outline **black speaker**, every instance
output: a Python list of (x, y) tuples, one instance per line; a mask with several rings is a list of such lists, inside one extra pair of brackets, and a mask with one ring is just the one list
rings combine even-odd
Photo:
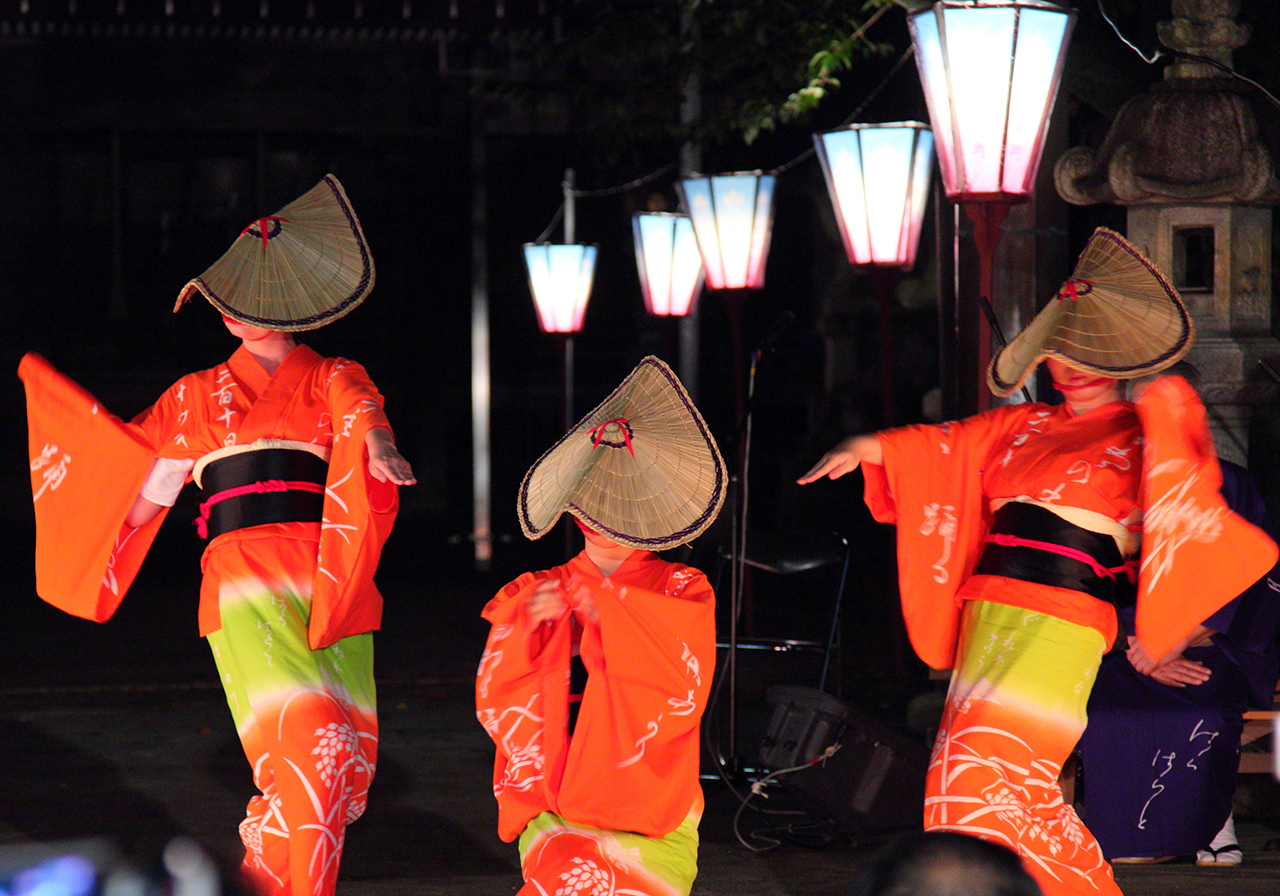
[[(775, 709), (774, 742), (762, 751), (762, 758), (799, 761), (771, 766), (776, 769), (801, 764), (819, 755), (832, 740), (840, 746), (833, 756), (819, 763), (778, 777), (779, 783), (803, 803), (833, 820), (841, 831), (854, 839), (922, 828), (925, 781), (930, 753), (926, 747), (875, 718), (847, 707), (823, 692), (813, 691), (808, 694), (788, 693)], [(843, 709), (842, 725), (826, 743), (822, 743), (834, 719), (840, 717), (838, 709)], [(810, 690), (790, 688), (793, 692)]]
[(822, 691), (800, 686), (781, 685), (768, 688), (764, 701), (773, 708), (768, 728), (761, 742), (760, 759), (765, 768), (774, 771), (808, 763), (822, 754), (824, 750), (837, 740), (843, 729), (849, 713), (849, 708), (836, 698)]

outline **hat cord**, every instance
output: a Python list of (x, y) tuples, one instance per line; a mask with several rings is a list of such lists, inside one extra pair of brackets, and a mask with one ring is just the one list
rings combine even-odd
[(1057, 297), (1060, 302), (1068, 298), (1074, 301), (1078, 299), (1080, 295), (1086, 295), (1091, 292), (1094, 285), (1092, 281), (1084, 280), (1071, 279), (1065, 282), (1063, 287), (1059, 292)]
[[(611, 424), (617, 424), (623, 435), (625, 446), (634, 459), (635, 453), (631, 441), (631, 429), (628, 418), (619, 417), (608, 420), (591, 429), (590, 433), (593, 439), (593, 447), (599, 448), (605, 434), (605, 429)], [(606, 447), (622, 447), (605, 442)]]
[(264, 251), (265, 251), (269, 237), (268, 231), (269, 229), (267, 222), (274, 221), (284, 223), (289, 223), (288, 219), (276, 216), (267, 216), (258, 219), (254, 222), (248, 225), (241, 231), (241, 235), (245, 234), (255, 225), (259, 227)]

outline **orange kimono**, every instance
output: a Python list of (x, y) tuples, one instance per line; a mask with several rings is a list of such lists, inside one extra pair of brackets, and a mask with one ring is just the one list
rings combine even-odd
[[(521, 837), (522, 866), (528, 893), (553, 892), (587, 873), (646, 894), (687, 894), (696, 874), (697, 826), (704, 804), (699, 779), (701, 719), (715, 663), (714, 595), (704, 575), (691, 567), (667, 562), (648, 552), (636, 551), (607, 579), (584, 554), (553, 570), (525, 574), (505, 587), (482, 611), (492, 627), (478, 671), (476, 690), (478, 718), (496, 744), (494, 792), (499, 804), (499, 836), (508, 841)], [(599, 617), (593, 621), (573, 612), (552, 623), (531, 624), (526, 603), (531, 592), (547, 579), (558, 579), (572, 606), (589, 594)], [(572, 737), (569, 729), (570, 661), (575, 642), (588, 675)]]
[(121, 422), (37, 355), (27, 355), (18, 368), (27, 390), (37, 537), (37, 590), (42, 598), (74, 615), (103, 622), (114, 613), (140, 566), (165, 513), (135, 531), (123, 522), (156, 457), (189, 463), (220, 449), (270, 440), (264, 444), (306, 443), (328, 461), (321, 521), (277, 522), (226, 531), (211, 540), (203, 556), (198, 631), (208, 637), (258, 789), (240, 831), (246, 846), (245, 872), (260, 893), (326, 896), (333, 893), (347, 823), (361, 815), (376, 759), (377, 727), (370, 632), (380, 624), (381, 598), (371, 579), (397, 510), (396, 488), (368, 477), (364, 437), (371, 427), (387, 425), (380, 395), (360, 366), (298, 345), (271, 376), (242, 346), (224, 365), (183, 377), (132, 423)]
[(1086, 722), (1085, 706), (1101, 656), (1117, 636), (1113, 606), (1083, 591), (993, 574), (974, 575), (995, 508), (1014, 501), (1038, 504), (1078, 526), (1115, 537), (1122, 553), (1142, 547), (1137, 584), (1137, 635), (1152, 656), (1163, 656), (1204, 619), (1271, 568), (1278, 549), (1265, 534), (1228, 510), (1218, 491), (1220, 476), (1202, 406), (1188, 384), (1168, 376), (1150, 385), (1137, 405), (1117, 401), (1074, 417), (1067, 405), (1017, 404), (937, 427), (919, 426), (879, 433), (884, 465), (865, 465), (866, 500), (876, 519), (897, 524), (900, 588), (907, 629), (917, 653), (934, 668), (955, 668), (926, 786), (925, 827), (974, 834), (1015, 848), (1047, 895), (1119, 893), (1095, 840), (1063, 800), (1057, 779)]
[[(220, 448), (267, 438), (311, 442), (331, 453), (329, 477), (325, 487), (324, 522), (317, 534), (319, 570), (308, 638), (313, 648), (325, 647), (346, 636), (378, 629), (383, 600), (371, 580), (398, 509), (397, 489), (366, 475), (364, 435), (371, 427), (389, 427), (378, 391), (360, 365), (341, 359), (324, 359), (306, 346), (298, 346), (271, 377), (242, 346), (224, 365), (182, 378), (132, 423), (123, 423), (38, 354), (25, 355), (18, 368), (27, 393), (30, 457), (37, 530), (36, 586), (41, 598), (73, 615), (103, 623), (113, 615), (142, 563), (167, 510), (136, 531), (123, 524), (155, 457), (193, 460)], [(219, 628), (219, 607), (209, 587), (202, 589), (199, 622), (202, 636)], [(77, 539), (60, 538), (61, 533), (75, 530)]]

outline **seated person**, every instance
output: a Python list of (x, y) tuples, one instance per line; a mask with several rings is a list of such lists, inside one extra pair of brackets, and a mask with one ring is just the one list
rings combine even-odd
[[(1280, 619), (1280, 573), (1273, 571), (1210, 617), (1177, 650), (1156, 662), (1145, 654), (1132, 636), (1134, 613), (1132, 606), (1118, 613), (1130, 636), (1104, 657), (1088, 705), (1088, 725), (1077, 748), (1082, 767), (1083, 815), (1110, 861), (1147, 862), (1194, 854), (1201, 865), (1237, 865), (1242, 859), (1231, 812), (1238, 770), (1242, 715), (1249, 703), (1270, 709), (1280, 668), (1275, 638)], [(1265, 507), (1249, 471), (1224, 459), (1222, 494), (1233, 511), (1265, 528)], [(1196, 371), (1188, 365), (1178, 372), (1194, 384)]]
[(497, 746), (493, 789), (499, 805), (499, 836), (506, 841), (518, 839), (526, 896), (581, 890), (686, 896), (697, 873), (698, 827), (704, 803), (699, 780), (700, 726), (715, 662), (714, 594), (702, 572), (650, 553), (689, 542), (711, 524), (723, 503), (727, 478), (723, 459), (696, 409), (667, 365), (652, 357), (644, 359), (619, 388), (533, 465), (520, 488), (517, 510), (524, 533), (536, 540), (568, 509), (585, 535), (585, 550), (561, 567), (523, 575), (502, 589), (482, 611), (492, 627), (479, 667), (476, 690), (479, 719)]

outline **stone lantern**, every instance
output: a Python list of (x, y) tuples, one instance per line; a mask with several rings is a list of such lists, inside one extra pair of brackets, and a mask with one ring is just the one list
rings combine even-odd
[(1275, 371), (1280, 371), (1280, 344), (1272, 337), (1272, 206), (1280, 202), (1280, 182), (1277, 178), (1276, 110), (1256, 90), (1230, 75), (1233, 51), (1247, 43), (1251, 29), (1235, 21), (1239, 0), (1172, 0), (1173, 20), (1159, 23), (1159, 40), (1171, 50), (1213, 61), (1208, 63), (1176, 55), (1164, 70), (1164, 80), (1122, 107), (1099, 149), (1076, 147), (1061, 155), (1054, 170), (1055, 185), (1061, 197), (1072, 204), (1113, 203), (1127, 207), (1127, 237), (1170, 277), (1194, 316), (1197, 340), (1188, 358), (1202, 373), (1202, 394), (1210, 413), (1217, 450), (1222, 457), (1246, 463), (1251, 409), (1275, 397)]

